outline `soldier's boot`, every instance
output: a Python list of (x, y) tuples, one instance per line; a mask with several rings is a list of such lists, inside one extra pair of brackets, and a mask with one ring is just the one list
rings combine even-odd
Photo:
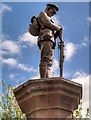
[(40, 78), (46, 78), (47, 66), (47, 64), (45, 63), (41, 63), (43, 64), (40, 64), (39, 68), (40, 74)]
[(50, 76), (50, 69), (47, 69), (46, 76), (46, 78), (49, 78)]

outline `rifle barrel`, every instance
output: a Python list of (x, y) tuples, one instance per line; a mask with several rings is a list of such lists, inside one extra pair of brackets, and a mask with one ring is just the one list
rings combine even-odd
[(60, 77), (63, 77), (63, 68), (64, 56), (64, 42), (63, 41), (58, 43), (58, 47), (60, 50), (60, 65), (59, 63), (60, 71)]

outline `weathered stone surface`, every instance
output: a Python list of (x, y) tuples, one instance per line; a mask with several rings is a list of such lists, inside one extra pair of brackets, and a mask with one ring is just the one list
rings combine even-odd
[(16, 88), (14, 91), (15, 96), (22, 111), (22, 112), (26, 114), (27, 118), (72, 118), (73, 109), (74, 110), (78, 108), (78, 104), (80, 103), (80, 99), (82, 98), (82, 86), (79, 84), (63, 78), (57, 77), (52, 77), (54, 78), (42, 79), (38, 79), (30, 80)]

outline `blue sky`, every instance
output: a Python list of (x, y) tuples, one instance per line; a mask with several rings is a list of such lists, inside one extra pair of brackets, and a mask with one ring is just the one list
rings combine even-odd
[[(45, 9), (46, 5), (48, 2), (18, 2), (5, 2), (3, 3), (2, 4), (2, 51), (1, 49), (3, 59), (0, 58), (0, 59), (2, 63), (2, 79), (4, 79), (7, 85), (10, 84), (14, 86), (20, 85), (21, 84), (30, 79), (37, 78), (39, 78), (39, 73), (38, 69), (40, 57), (40, 52), (37, 46), (37, 38), (36, 38), (32, 36), (28, 33), (28, 26), (30, 22), (30, 20), (33, 15), (38, 16), (39, 13)], [(61, 25), (64, 27), (63, 36), (63, 40), (65, 44), (64, 50), (65, 54), (64, 67), (64, 73), (63, 71), (64, 78), (78, 82), (82, 84), (83, 84), (84, 88), (87, 87), (89, 82), (87, 82), (90, 75), (89, 70), (89, 27), (91, 23), (91, 16), (89, 16), (89, 3), (87, 2), (55, 2), (59, 7), (59, 12), (53, 18), (56, 23)], [(59, 76), (59, 55), (58, 48), (57, 45), (55, 51), (54, 55), (53, 64), (51, 72), (51, 76)], [(88, 104), (86, 98), (84, 98), (84, 101)], [(58, 44), (59, 40), (60, 39), (57, 39), (56, 44)], [(88, 91), (87, 88), (86, 91)]]

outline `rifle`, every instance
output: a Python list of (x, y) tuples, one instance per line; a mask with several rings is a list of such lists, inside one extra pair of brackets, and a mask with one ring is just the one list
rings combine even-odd
[(58, 49), (60, 49), (60, 65), (59, 63), (60, 71), (60, 77), (64, 76), (63, 75), (63, 69), (64, 55), (64, 42), (62, 40), (62, 34), (63, 28), (62, 25), (60, 31), (57, 31), (55, 34), (55, 40), (58, 36), (60, 40), (60, 42), (58, 44)]
[(62, 40), (63, 38), (62, 37), (63, 27), (62, 27), (59, 32), (58, 34), (60, 41), (58, 44), (58, 48), (60, 49), (60, 65), (59, 63), (60, 71), (60, 77), (64, 76), (63, 75), (63, 68), (64, 56), (64, 42)]
[(58, 47), (60, 50), (60, 65), (59, 63), (60, 71), (60, 77), (64, 76), (63, 75), (63, 68), (64, 56), (64, 42), (62, 41), (58, 43)]

